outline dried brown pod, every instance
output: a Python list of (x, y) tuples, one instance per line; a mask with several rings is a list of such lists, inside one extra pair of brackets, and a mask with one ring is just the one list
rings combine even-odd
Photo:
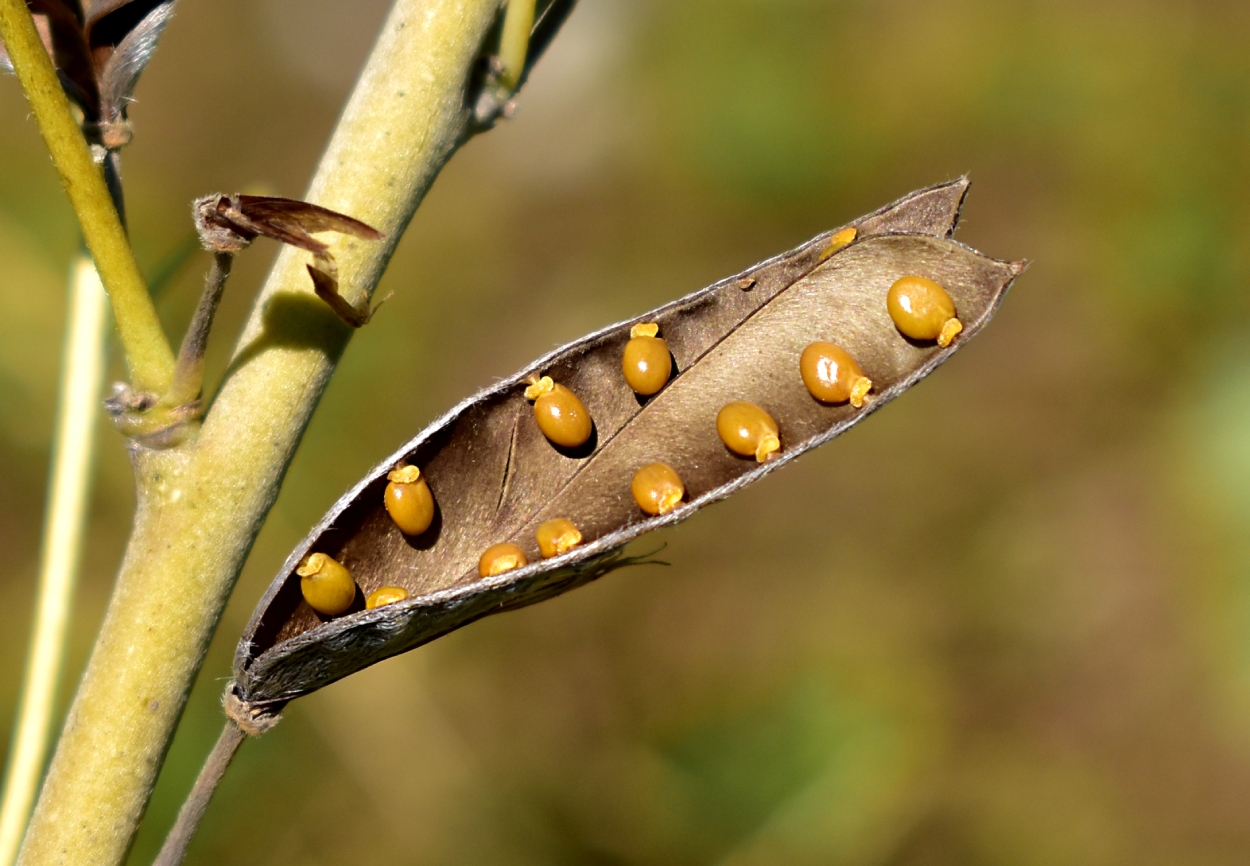
[[(841, 433), (931, 372), (987, 323), (1022, 264), (996, 261), (949, 239), (968, 183), (961, 180), (917, 192), (852, 224), (856, 240), (822, 260), (835, 233), (826, 232), (796, 249), (642, 316), (572, 342), (456, 407), (375, 468), (337, 503), (290, 556), (256, 610), (237, 650), (232, 698), (262, 714), (373, 663), (410, 649), (487, 615), (532, 604), (576, 587), (628, 562), (619, 552), (624, 544), (651, 530), (675, 523)], [(966, 336), (948, 348), (911, 343), (894, 328), (884, 305), (885, 294), (899, 275), (926, 273), (950, 289), (966, 322)], [(366, 594), (383, 585), (404, 587), (410, 594), (404, 601), (324, 622), (301, 599), (296, 566), (314, 551), (343, 561)], [(594, 449), (570, 454), (551, 448), (531, 419), (523, 389), (537, 374), (550, 374), (578, 392), (597, 421)], [(833, 339), (855, 355), (875, 384), (876, 399), (860, 409), (813, 401), (798, 373), (798, 358), (804, 347), (819, 338)], [(785, 449), (763, 465), (730, 454), (715, 433), (715, 414), (729, 400), (760, 400), (764, 396), (786, 435)], [(388, 474), (399, 461), (413, 462), (440, 492), (440, 522), (418, 540), (405, 537), (388, 517), (382, 500)], [(676, 360), (674, 378), (654, 398), (640, 402), (620, 376), (621, 353), (638, 321), (659, 323)], [(536, 528), (555, 517), (574, 520), (585, 541), (559, 560), (540, 560), (494, 577), (478, 577), (478, 558), (489, 545), (509, 541), (531, 551)], [(686, 500), (664, 515), (648, 516), (633, 501), (630, 480), (639, 467), (658, 461), (673, 465), (686, 485)]]

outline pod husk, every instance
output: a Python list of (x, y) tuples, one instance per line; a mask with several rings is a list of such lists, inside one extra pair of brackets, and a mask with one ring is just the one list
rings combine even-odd
[[(666, 306), (572, 342), (454, 408), (382, 462), (337, 502), (287, 560), (257, 608), (236, 652), (233, 694), (256, 712), (268, 711), (377, 662), (420, 645), (482, 617), (550, 598), (636, 560), (621, 555), (624, 544), (651, 530), (675, 523), (833, 438), (929, 374), (985, 325), (1024, 265), (993, 260), (950, 239), (967, 189), (966, 178), (912, 194), (855, 222), (856, 241), (825, 258), (833, 231)], [(894, 280), (909, 273), (928, 276), (948, 288), (965, 329), (947, 350), (907, 340), (895, 329), (886, 310), (885, 293)], [(348, 566), (364, 595), (382, 585), (404, 586), (410, 599), (326, 621), (303, 602), (295, 569), (307, 554), (320, 551)], [(875, 384), (864, 408), (820, 404), (807, 393), (798, 372), (799, 353), (814, 340), (830, 340), (849, 350)], [(549, 375), (578, 394), (596, 422), (591, 441), (576, 453), (556, 449), (539, 433), (523, 388), (539, 375)], [(731, 454), (717, 437), (714, 420), (720, 407), (736, 399), (761, 404), (779, 422), (783, 447), (777, 458), (763, 464)], [(632, 324), (657, 321), (675, 360), (673, 380), (653, 398), (638, 398), (624, 382), (619, 363)], [(382, 504), (387, 472), (402, 460), (419, 466), (439, 505), (434, 525), (421, 537), (407, 538), (393, 525)], [(687, 500), (670, 514), (648, 518), (631, 499), (630, 482), (637, 467), (658, 460), (674, 465), (686, 484)], [(539, 561), (534, 535), (537, 525), (556, 516), (574, 520), (587, 542), (561, 557)], [(479, 578), (476, 561), (486, 546), (510, 540), (529, 552), (531, 565), (495, 577)]]

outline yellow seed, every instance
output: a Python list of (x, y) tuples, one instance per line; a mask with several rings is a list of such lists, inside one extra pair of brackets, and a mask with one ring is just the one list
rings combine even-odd
[(891, 317), (898, 330), (906, 336), (916, 340), (936, 340), (940, 347), (945, 348), (963, 328), (962, 324), (957, 318), (954, 304), (948, 293), (937, 283), (927, 278), (913, 275), (900, 278), (890, 288), (887, 295), (887, 306)]
[(528, 561), (524, 551), (516, 545), (511, 543), (500, 543), (490, 546), (482, 555), (479, 562), (479, 574), (483, 577), (495, 576), (527, 565)]
[(347, 568), (324, 553), (313, 553), (304, 559), (296, 572), (301, 578), (300, 585), (303, 596), (309, 605), (320, 614), (331, 616), (342, 614), (350, 608), (356, 596), (356, 585)]
[(581, 544), (584, 538), (573, 522), (565, 518), (557, 518), (540, 524), (536, 532), (536, 538), (541, 556), (546, 559), (563, 554)]
[(854, 227), (847, 227), (833, 234), (830, 239), (829, 245), (821, 255), (820, 260), (823, 261), (841, 249), (853, 242), (857, 236), (857, 229)]
[(800, 357), (800, 373), (807, 390), (818, 400), (828, 403), (841, 403), (849, 401), (855, 408), (861, 408), (872, 384), (852, 357), (840, 347), (830, 342), (814, 342), (806, 347)]
[(366, 599), (366, 609), (373, 609), (407, 599), (409, 595), (408, 591), (401, 587), (385, 586), (371, 592)]
[(589, 439), (592, 431), (592, 420), (589, 412), (573, 392), (563, 385), (554, 383), (550, 377), (544, 376), (529, 386), (525, 392), (526, 398), (534, 401), (533, 409), (538, 426), (549, 441), (558, 446), (569, 448), (579, 447)]
[(630, 339), (626, 345), (623, 356), (622, 368), (625, 379), (633, 391), (642, 396), (651, 396), (661, 390), (671, 377), (672, 363), (667, 341), (657, 336), (659, 327), (653, 323), (641, 323), (631, 328)]
[(645, 513), (652, 515), (663, 515), (677, 508), (685, 493), (684, 484), (676, 471), (670, 466), (660, 461), (644, 466), (636, 472), (632, 480), (631, 489), (634, 500)]
[(762, 463), (781, 448), (778, 425), (768, 412), (755, 404), (744, 402), (732, 402), (723, 407), (718, 414), (716, 424), (719, 436), (730, 450), (742, 456), (753, 456)]
[(412, 536), (419, 535), (427, 530), (431, 524), (435, 511), (434, 499), (426, 481), (415, 466), (403, 465), (388, 473), (388, 483), (384, 495), (384, 504), (393, 521), (403, 533)]

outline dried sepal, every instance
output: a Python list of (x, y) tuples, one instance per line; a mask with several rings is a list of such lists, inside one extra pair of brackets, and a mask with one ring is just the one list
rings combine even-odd
[(209, 251), (234, 254), (246, 248), (257, 237), (264, 236), (309, 252), (314, 258), (308, 268), (316, 294), (326, 302), (340, 319), (352, 327), (360, 327), (369, 321), (376, 308), (352, 306), (338, 291), (338, 268), (327, 243), (312, 236), (317, 233), (336, 232), (367, 240), (379, 240), (386, 236), (365, 223), (343, 214), (303, 201), (278, 197), (216, 193), (197, 199), (193, 205), (193, 219), (202, 244)]
[[(382, 659), (417, 646), (481, 617), (547, 599), (619, 567), (615, 552), (642, 533), (677, 522), (846, 430), (936, 368), (986, 324), (1021, 265), (996, 261), (949, 240), (967, 184), (962, 180), (916, 193), (854, 223), (856, 240), (827, 258), (833, 232), (652, 312), (573, 342), (456, 407), (378, 466), (337, 503), (292, 555), (255, 611), (235, 657), (235, 695), (250, 704), (274, 708)], [(886, 309), (885, 293), (900, 274), (926, 273), (949, 287), (966, 321), (967, 332), (949, 348), (914, 344), (895, 331)], [(393, 605), (324, 622), (301, 601), (294, 568), (312, 552), (323, 552), (347, 564), (365, 593), (381, 586), (402, 586), (411, 595)], [(576, 390), (596, 419), (597, 443), (589, 453), (568, 453), (552, 446), (534, 424), (524, 391), (544, 374)], [(813, 339), (833, 339), (853, 353), (875, 385), (863, 408), (814, 401), (799, 375), (798, 356)], [(780, 426), (784, 449), (765, 463), (736, 457), (718, 439), (714, 422), (718, 409), (736, 398), (765, 404)], [(656, 396), (641, 402), (620, 376), (620, 354), (638, 322), (658, 324), (676, 359), (674, 377)], [(401, 461), (417, 465), (439, 496), (439, 521), (418, 538), (405, 537), (383, 506), (388, 476)], [(671, 508), (645, 512), (633, 499), (630, 480), (641, 467), (660, 461), (677, 470), (685, 493)], [(584, 540), (552, 565), (536, 556), (535, 530), (556, 517), (573, 520)], [(527, 551), (530, 564), (492, 577), (478, 577), (479, 557), (486, 548), (507, 541)]]

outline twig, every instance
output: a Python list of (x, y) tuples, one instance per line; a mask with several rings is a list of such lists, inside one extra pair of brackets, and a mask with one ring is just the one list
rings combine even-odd
[(535, 13), (535, 0), (509, 0), (503, 20), (498, 57), (500, 66), (499, 83), (510, 93), (516, 90), (526, 65), (526, 58), (529, 48)]
[(108, 190), (102, 170), (93, 160), (87, 143), (77, 124), (56, 72), (44, 49), (24, 0), (0, 0), (0, 33), (54, 163), (66, 189), (112, 305), (124, 352), (136, 390), (165, 393), (173, 375), (174, 358)]
[(72, 603), (80, 562), (94, 450), (94, 429), (105, 372), (105, 349), (108, 327), (108, 302), (89, 255), (78, 255), (72, 273), (71, 296), (56, 429), (34, 623), (0, 812), (0, 864), (12, 864), (32, 807), (53, 731), (53, 711), (63, 670)]
[(196, 400), (200, 395), (203, 381), (204, 361), (209, 333), (231, 270), (234, 255), (227, 252), (218, 252), (213, 255), (213, 260), (199, 304), (182, 342), (177, 361), (172, 386), (162, 402), (169, 406), (182, 406)]
[(199, 774), (191, 792), (181, 808), (174, 824), (152, 866), (178, 866), (182, 863), (195, 832), (221, 779), (247, 736), (233, 719), (227, 718), (224, 728)]

